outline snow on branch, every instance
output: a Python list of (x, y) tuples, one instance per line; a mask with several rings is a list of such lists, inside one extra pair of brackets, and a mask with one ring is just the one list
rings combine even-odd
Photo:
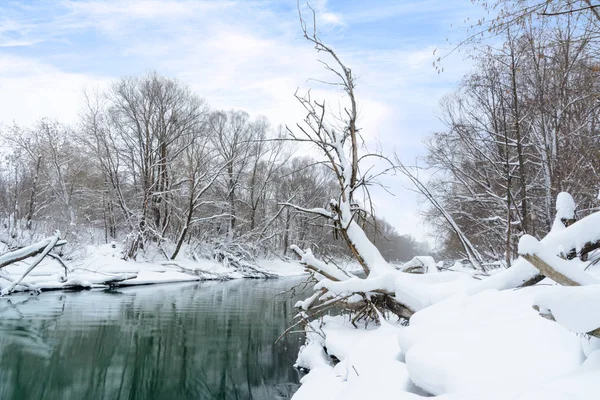
[(568, 261), (560, 258), (553, 253), (536, 239), (529, 235), (525, 235), (520, 239), (518, 251), (520, 255), (528, 261), (544, 275), (550, 278), (561, 285), (570, 286), (580, 286), (600, 283), (591, 275), (582, 270), (578, 269)]
[(300, 258), (300, 262), (308, 269), (319, 274), (332, 281), (343, 281), (351, 278), (348, 274), (336, 266), (332, 266), (316, 258), (310, 249), (302, 250), (297, 245), (293, 245), (289, 248), (294, 251)]
[(285, 202), (282, 203), (277, 203), (279, 204), (277, 205), (290, 207), (298, 211), (304, 212), (305, 213), (314, 214), (325, 217), (325, 218), (332, 219), (333, 217), (332, 213), (323, 208), (318, 207), (316, 208), (305, 208), (291, 203)]
[[(557, 266), (561, 271), (560, 266), (567, 265), (558, 257), (563, 257), (569, 260), (578, 257), (583, 257), (591, 251), (600, 247), (600, 212), (593, 213), (573, 223), (574, 208), (571, 196), (564, 192), (557, 197), (557, 214), (552, 230), (539, 242), (545, 249), (546, 264)], [(537, 283), (543, 279), (545, 274), (537, 267), (546, 268), (540, 261), (535, 261), (539, 265), (534, 265), (530, 259), (539, 258), (539, 254), (531, 255), (529, 244), (535, 247), (535, 243), (530, 242), (530, 239), (525, 239), (523, 246), (519, 245), (519, 253), (527, 254), (531, 256), (519, 258), (511, 268), (482, 281), (467, 292), (474, 294), (489, 289), (503, 290)], [(562, 279), (564, 283), (568, 278), (574, 278), (571, 267), (563, 278), (556, 276), (552, 279)], [(556, 257), (550, 259), (549, 254)]]
[[(39, 242), (23, 248), (13, 251), (7, 253), (0, 256), (0, 269), (5, 267), (13, 263), (24, 260), (28, 258), (36, 255), (42, 253), (49, 244), (54, 241), (55, 237), (45, 239)], [(67, 242), (63, 240), (57, 240), (53, 247), (57, 247), (65, 245)]]

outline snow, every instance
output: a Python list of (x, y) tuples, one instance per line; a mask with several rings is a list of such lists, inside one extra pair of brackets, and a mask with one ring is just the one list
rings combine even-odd
[[(562, 255), (572, 249), (580, 250), (586, 243), (600, 241), (600, 213), (597, 212), (589, 215), (566, 228), (553, 229), (539, 242), (550, 252), (555, 255)], [(473, 294), (490, 289), (496, 289), (501, 290), (514, 288), (540, 273), (537, 269), (523, 258), (519, 258), (510, 268), (483, 280), (478, 284), (469, 289), (468, 293)], [(526, 238), (524, 246), (519, 248), (525, 253), (530, 253), (529, 245), (533, 245), (532, 241)]]
[(571, 225), (561, 230), (553, 230), (541, 241), (544, 245), (558, 254), (566, 252), (572, 249), (580, 250), (586, 243), (600, 241), (600, 231), (597, 226), (600, 226), (600, 213), (594, 213), (585, 217)]
[(404, 271), (411, 268), (422, 268), (424, 273), (432, 273), (439, 272), (435, 261), (433, 257), (429, 256), (416, 256), (409, 261), (401, 265), (401, 270)]
[(299, 351), (299, 355), (295, 365), (295, 367), (300, 368), (304, 368), (310, 370), (314, 370), (318, 368), (322, 368), (326, 369), (331, 366), (328, 355), (326, 354), (324, 349), (322, 345), (317, 343), (309, 343), (309, 344), (302, 346)]
[(563, 230), (565, 227), (562, 221), (563, 219), (570, 220), (575, 218), (575, 210), (576, 206), (574, 200), (570, 194), (566, 192), (562, 192), (558, 194), (556, 201), (556, 216), (552, 228), (553, 231)]
[(315, 257), (310, 249), (303, 250), (298, 247), (294, 245), (290, 247), (301, 259), (301, 263), (310, 267), (315, 268), (321, 273), (317, 274), (320, 276), (328, 276), (337, 280), (342, 281), (348, 279), (350, 276), (335, 266), (330, 265), (322, 261)]
[[(25, 277), (21, 283), (15, 287), (15, 291), (34, 290), (86, 289), (94, 287), (143, 285), (206, 280), (222, 280), (249, 277), (261, 277), (260, 272), (277, 277), (297, 276), (306, 274), (302, 265), (296, 261), (270, 260), (259, 260), (255, 271), (245, 272), (212, 260), (204, 259), (193, 260), (182, 257), (176, 261), (127, 261), (122, 259), (122, 248), (114, 243), (98, 246), (89, 246), (82, 251), (83, 256), (75, 260), (65, 260), (69, 271), (66, 277), (64, 269), (57, 261), (47, 257)], [(0, 289), (4, 291), (30, 267), (36, 258), (31, 258), (8, 265), (0, 270)], [(17, 252), (17, 256), (46, 247), (51, 238)]]
[[(452, 284), (456, 292), (436, 299), (411, 317), (409, 326), (405, 327), (391, 321), (383, 321), (382, 325), (354, 328), (344, 316), (326, 316), (320, 321), (314, 321), (313, 326), (303, 358), (313, 353), (312, 364), (318, 364), (302, 379), (302, 386), (294, 396), (293, 400), (336, 399), (417, 399), (434, 395), (444, 400), (507, 399), (561, 399), (590, 398), (590, 393), (598, 393), (600, 378), (600, 340), (576, 335), (571, 323), (596, 320), (598, 313), (591, 305), (598, 304), (598, 285), (566, 288), (542, 285), (515, 290), (488, 290), (471, 294), (465, 289), (477, 283), (467, 273), (443, 272), (438, 274), (412, 276), (429, 278), (419, 284), (435, 287), (457, 281), (462, 283), (464, 278), (450, 278), (450, 274), (467, 277), (463, 286)], [(547, 298), (559, 304), (557, 323), (540, 317), (531, 306)], [(589, 294), (566, 295), (555, 291), (566, 290), (570, 293), (584, 288)], [(351, 286), (359, 284), (352, 279), (331, 284)], [(574, 317), (569, 314), (575, 308), (580, 308), (586, 316)], [(341, 361), (334, 367), (326, 354), (334, 356)], [(561, 305), (575, 322), (563, 319)], [(579, 330), (589, 329), (596, 322), (587, 322)]]
[[(333, 400), (362, 400), (371, 398), (384, 399), (414, 399), (422, 397), (406, 390), (417, 390), (410, 380), (405, 364), (398, 359), (400, 350), (396, 339), (398, 332), (405, 328), (398, 325), (385, 323), (378, 328), (354, 329), (347, 319), (340, 317), (325, 317), (323, 323), (319, 330), (325, 337), (314, 334), (309, 335), (309, 346), (323, 346), (327, 348), (328, 353), (336, 356), (341, 361), (335, 366), (322, 364), (308, 373), (302, 380), (302, 385), (293, 398), (297, 400)], [(300, 356), (305, 358), (304, 349)]]
[(354, 277), (338, 282), (324, 279), (315, 285), (315, 290), (327, 289), (331, 292), (342, 296), (357, 292), (371, 292), (377, 290), (386, 290), (395, 294), (396, 300), (415, 311), (421, 309), (457, 293), (464, 291), (477, 281), (469, 275), (453, 271), (446, 271), (434, 274), (414, 274), (395, 271), (395, 272), (377, 277), (365, 279)]
[[(383, 319), (380, 326), (354, 328), (347, 317), (326, 316), (312, 323), (303, 357), (319, 364), (302, 380), (302, 386), (293, 398), (297, 400), (330, 399), (413, 399), (434, 396), (447, 400), (504, 399), (560, 399), (593, 398), (600, 390), (600, 339), (583, 335), (600, 327), (600, 270), (576, 258), (569, 261), (561, 257), (573, 249), (580, 250), (586, 243), (600, 240), (600, 213), (593, 214), (567, 227), (560, 220), (574, 218), (575, 203), (570, 195), (563, 193), (557, 197), (557, 222), (549, 234), (540, 241), (530, 236), (523, 236), (519, 244), (520, 254), (534, 255), (579, 286), (563, 287), (546, 278), (539, 285), (515, 289), (540, 272), (521, 256), (510, 269), (495, 271), (487, 277), (478, 276), (458, 263), (443, 272), (418, 274), (381, 270), (365, 279), (354, 277), (341, 280), (321, 279), (314, 288), (339, 297), (362, 291), (368, 296), (379, 289), (394, 294), (396, 300), (415, 311), (406, 327)], [(415, 259), (401, 267), (423, 266), (423, 272), (438, 270), (433, 260)], [(540, 316), (534, 305), (543, 313), (551, 313), (556, 322)], [(335, 365), (329, 356), (340, 361)]]
[(264, 269), (277, 275), (281, 277), (293, 277), (298, 276), (307, 275), (305, 268), (297, 261), (285, 261), (278, 259), (260, 259), (257, 263)]
[(405, 354), (406, 364), (412, 380), (416, 385), (433, 394), (480, 394), (484, 398), (484, 394), (498, 390), (509, 391), (515, 393), (526, 387), (569, 372), (582, 362), (583, 356), (579, 339), (555, 323), (542, 318), (530, 307), (535, 293), (546, 288), (530, 288), (517, 291), (490, 291), (471, 296), (457, 296), (416, 313), (411, 319), (411, 324), (398, 338), (400, 346)]
[(520, 240), (518, 249), (520, 254), (535, 255), (549, 265), (560, 274), (568, 278), (572, 281), (580, 285), (591, 285), (600, 283), (597, 279), (580, 268), (581, 264), (578, 260), (568, 261), (558, 257), (555, 254), (536, 239), (529, 235), (524, 235)]
[(539, 307), (541, 312), (549, 310), (557, 322), (571, 331), (578, 333), (587, 333), (600, 327), (600, 284), (594, 284), (589, 286), (575, 287), (555, 286), (538, 294), (533, 302)]
[[(339, 212), (340, 226), (344, 229), (347, 236), (350, 241), (360, 255), (370, 271), (368, 274), (373, 277), (384, 275), (394, 271), (393, 267), (387, 263), (377, 248), (368, 238), (365, 232), (354, 220), (354, 215), (351, 210), (350, 205), (347, 201), (342, 201), (339, 205)], [(341, 160), (347, 187), (346, 192), (350, 187), (350, 178), (349, 176), (351, 169), (342, 152), (339, 156)], [(337, 204), (336, 200), (332, 200), (333, 205)]]
[(586, 399), (596, 398), (600, 390), (600, 351), (595, 351), (581, 366), (570, 373), (550, 382), (546, 382), (515, 397), (515, 400), (563, 400)]

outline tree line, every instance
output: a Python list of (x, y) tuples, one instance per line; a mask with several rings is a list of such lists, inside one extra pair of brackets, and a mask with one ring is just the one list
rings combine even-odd
[[(14, 126), (2, 127), (0, 138), (5, 158), (0, 170), (0, 206), (5, 232), (0, 239), (10, 248), (22, 246), (55, 229), (60, 229), (73, 247), (117, 241), (123, 244), (125, 257), (131, 259), (152, 252), (168, 259), (174, 259), (186, 252), (188, 256), (235, 260), (271, 255), (287, 256), (291, 244), (314, 248), (320, 254), (347, 255), (348, 251), (332, 234), (333, 226), (285, 204), (300, 204), (304, 207), (323, 207), (335, 190), (336, 176), (320, 162), (312, 157), (299, 155), (282, 126), (273, 127), (265, 117), (253, 117), (241, 110), (220, 111), (211, 109), (204, 100), (179, 81), (151, 73), (144, 76), (119, 79), (103, 92), (85, 92), (80, 119), (75, 126), (44, 119), (30, 127)], [(370, 218), (363, 223), (389, 260), (407, 260), (425, 249), (411, 237), (399, 235), (386, 221)]]
[[(427, 186), (428, 194), (437, 204), (426, 212), (447, 254), (465, 253), (460, 234), (467, 236), (485, 259), (503, 259), (508, 266), (515, 257), (519, 238), (525, 234), (542, 237), (552, 228), (556, 195), (564, 190), (574, 196), (581, 217), (598, 209), (598, 193), (600, 173), (599, 89), (600, 63), (598, 58), (597, 21), (588, 16), (566, 11), (549, 18), (541, 14), (532, 15), (523, 8), (516, 8), (520, 13), (506, 13), (494, 22), (493, 32), (500, 45), (481, 45), (472, 53), (475, 64), (474, 70), (464, 77), (456, 91), (448, 95), (441, 101), (440, 116), (447, 129), (432, 134), (427, 142), (428, 152), (426, 162), (433, 175)], [(449, 214), (458, 228), (454, 230), (443, 213)], [(520, 15), (517, 23), (506, 23), (507, 14), (512, 22)]]

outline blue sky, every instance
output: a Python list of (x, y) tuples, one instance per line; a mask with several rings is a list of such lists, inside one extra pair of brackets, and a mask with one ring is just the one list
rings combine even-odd
[[(316, 60), (318, 56), (303, 38), (299, 27), (295, 0), (195, 1), (113, 1), (109, 0), (75, 1), (22, 1), (0, 0), (0, 123), (28, 125), (45, 116), (76, 124), (83, 88), (103, 88), (122, 76), (136, 76), (152, 70), (187, 83), (214, 108), (239, 108), (256, 115), (265, 115), (275, 124), (292, 124), (302, 117), (292, 95), (297, 87), (307, 87), (307, 77), (328, 78)], [(446, 38), (456, 41), (465, 35), (464, 29), (453, 28), (483, 13), (468, 0), (403, 1), (318, 0), (310, 2), (317, 12), (321, 38), (333, 46), (358, 77), (358, 92), (364, 137), (369, 146), (383, 148), (388, 154), (396, 150), (408, 164), (426, 153), (421, 140), (441, 126), (436, 117), (437, 104), (442, 96), (453, 90), (470, 64), (455, 53), (445, 61), (445, 73), (437, 74), (430, 64), (438, 55), (447, 52)], [(420, 199), (403, 188), (404, 181), (399, 177), (390, 177), (384, 182), (395, 195), (390, 197), (381, 190), (374, 191), (378, 211), (401, 233), (410, 233), (422, 239), (424, 230), (417, 214)], [(335, 96), (330, 89), (322, 87), (315, 91), (325, 97)]]

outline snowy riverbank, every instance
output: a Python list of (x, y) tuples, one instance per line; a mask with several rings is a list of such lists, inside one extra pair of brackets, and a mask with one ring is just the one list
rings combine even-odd
[[(586, 310), (576, 298), (560, 294), (561, 301), (569, 311), (564, 319), (554, 314), (559, 323), (542, 318), (531, 306), (554, 297), (553, 292), (569, 288), (556, 287), (548, 278), (535, 286), (512, 290), (485, 290), (487, 279), (479, 280), (466, 277), (464, 272), (449, 272), (420, 277), (430, 282), (431, 294), (439, 295), (434, 304), (421, 309), (411, 317), (409, 326), (402, 326), (392, 321), (384, 321), (382, 325), (354, 328), (347, 318), (326, 316), (322, 321), (313, 321), (306, 344), (300, 352), (297, 365), (310, 370), (293, 400), (412, 399), (435, 396), (441, 399), (594, 399), (600, 391), (600, 339), (576, 333), (577, 320), (600, 325), (600, 313), (596, 310)], [(593, 266), (586, 271), (600, 279), (599, 266)], [(586, 264), (572, 261), (573, 268), (584, 268)]]
[[(43, 291), (50, 290), (88, 288), (114, 286), (129, 286), (153, 284), (209, 280), (224, 280), (246, 278), (270, 278), (300, 276), (305, 274), (304, 268), (297, 262), (277, 259), (259, 260), (256, 264), (241, 268), (230, 266), (225, 263), (207, 259), (196, 259), (182, 258), (175, 261), (162, 260), (126, 261), (122, 259), (122, 250), (116, 245), (89, 246), (76, 260), (65, 260), (66, 269), (55, 259), (48, 257), (24, 278), (23, 285), (17, 286), (16, 291), (35, 289)], [(30, 259), (7, 266), (0, 271), (0, 289), (7, 287), (10, 280), (18, 279), (28, 267)]]

